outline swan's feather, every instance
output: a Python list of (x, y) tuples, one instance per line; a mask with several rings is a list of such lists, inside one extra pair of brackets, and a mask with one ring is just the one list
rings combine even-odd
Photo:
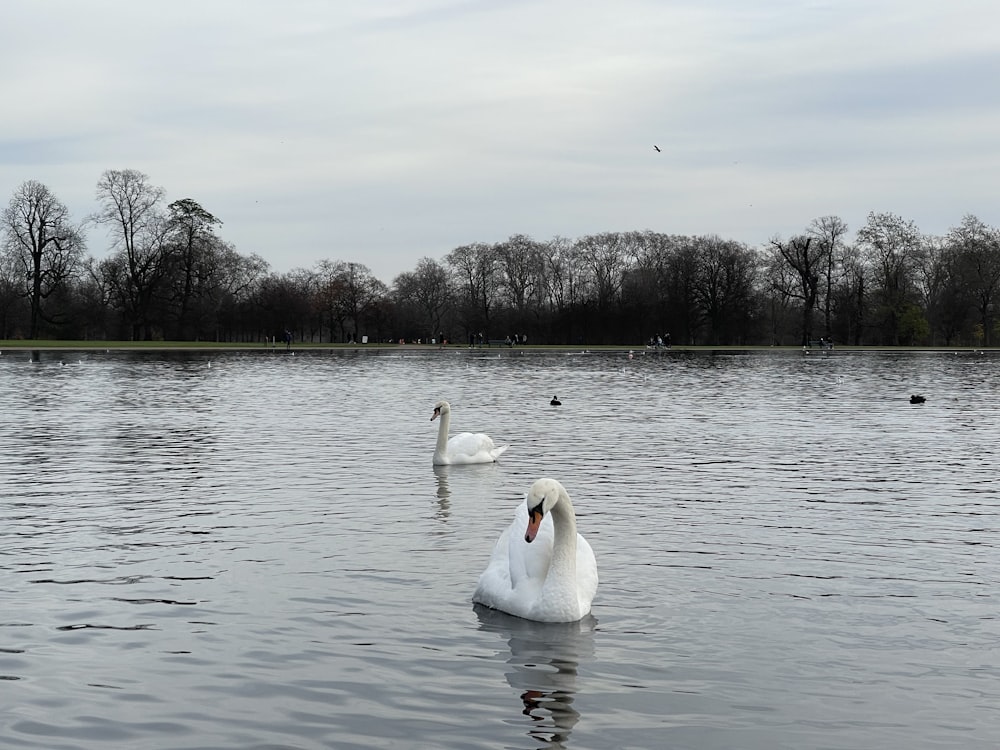
[(494, 461), (507, 449), (508, 445), (496, 446), (491, 438), (487, 434), (463, 432), (450, 437), (447, 444), (447, 461), (452, 464), (471, 463), (486, 463)]
[(554, 528), (552, 514), (545, 514), (537, 535), (531, 543), (525, 541), (524, 536), (528, 523), (527, 503), (523, 502), (517, 506), (513, 522), (501, 534), (496, 543), (487, 567), (481, 575), (472, 601), (527, 619), (551, 622), (565, 622), (579, 620), (589, 613), (598, 583), (596, 560), (592, 548), (582, 535), (576, 534), (576, 585), (555, 585), (548, 577), (554, 546)]

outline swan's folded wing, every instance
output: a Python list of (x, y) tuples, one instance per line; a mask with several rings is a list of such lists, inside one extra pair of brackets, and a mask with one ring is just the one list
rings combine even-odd
[(510, 528), (503, 531), (495, 543), (491, 556), (486, 568), (480, 576), (472, 600), (492, 608), (503, 609), (512, 590), (510, 575), (508, 546), (509, 544)]
[(463, 432), (452, 436), (448, 442), (447, 453), (452, 463), (486, 463), (495, 461), (506, 448), (506, 445), (499, 449), (495, 446), (494, 442), (487, 434)]
[(582, 535), (577, 534), (577, 582), (578, 596), (582, 609), (590, 611), (590, 604), (595, 596), (598, 585), (598, 575), (596, 558), (590, 545)]

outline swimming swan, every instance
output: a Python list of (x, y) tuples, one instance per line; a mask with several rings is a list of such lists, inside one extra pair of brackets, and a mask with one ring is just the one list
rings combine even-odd
[(450, 423), (450, 404), (446, 401), (440, 401), (435, 405), (431, 420), (441, 417), (436, 447), (433, 458), (433, 465), (477, 464), (495, 462), (508, 446), (496, 446), (491, 438), (484, 434), (463, 432), (448, 438)]
[(598, 583), (596, 560), (591, 546), (576, 530), (575, 516), (569, 494), (560, 482), (542, 477), (532, 485), (524, 502), (518, 506), (512, 524), (499, 536), (486, 569), (480, 576), (472, 601), (527, 619), (545, 622), (571, 622), (579, 620), (589, 614)]

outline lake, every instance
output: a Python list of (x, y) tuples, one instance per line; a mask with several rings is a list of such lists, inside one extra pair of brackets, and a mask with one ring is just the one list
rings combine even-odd
[[(795, 749), (998, 748), (1000, 742), (1000, 352), (907, 352), (605, 353), (371, 348), (358, 351), (159, 352), (1, 352), (0, 360), (0, 747), (76, 749), (550, 748)], [(495, 541), (535, 478), (558, 478), (572, 495), (580, 530), (595, 550), (601, 579), (591, 616), (575, 624), (534, 624), (472, 605), (471, 595)], [(439, 399), (452, 402), (452, 431), (485, 432), (510, 447), (496, 465), (433, 468), (431, 462), (438, 424), (429, 420)]]

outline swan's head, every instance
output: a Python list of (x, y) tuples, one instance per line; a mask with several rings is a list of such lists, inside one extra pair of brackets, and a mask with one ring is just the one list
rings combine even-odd
[(440, 401), (436, 404), (435, 404), (431, 420), (432, 421), (441, 416), (450, 412), (450, 406), (449, 402), (445, 401)]
[(556, 480), (547, 478), (541, 478), (533, 483), (527, 495), (526, 501), (529, 518), (529, 522), (525, 534), (525, 541), (529, 543), (533, 541), (537, 534), (544, 516), (551, 510), (566, 492), (565, 488)]

